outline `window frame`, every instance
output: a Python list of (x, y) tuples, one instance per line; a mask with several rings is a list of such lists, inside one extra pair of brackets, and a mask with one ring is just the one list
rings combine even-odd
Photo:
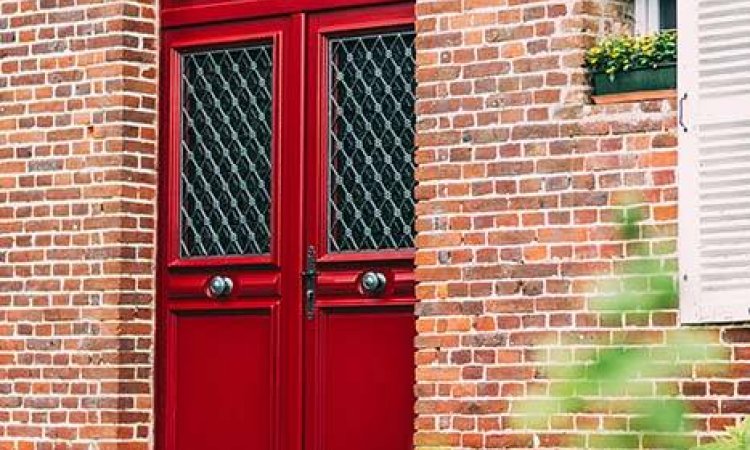
[(658, 31), (660, 30), (660, 15), (659, 0), (635, 0), (635, 28), (637, 34), (646, 34)]
[(662, 27), (661, 8), (663, 0), (635, 0), (635, 32), (640, 35), (654, 33), (664, 30)]

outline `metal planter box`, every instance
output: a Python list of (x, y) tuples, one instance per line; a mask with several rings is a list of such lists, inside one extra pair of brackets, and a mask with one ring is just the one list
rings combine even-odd
[(612, 81), (606, 73), (593, 73), (594, 95), (601, 95), (640, 91), (675, 89), (677, 79), (676, 68), (676, 64), (664, 64), (656, 68), (638, 69), (630, 71), (618, 73)]

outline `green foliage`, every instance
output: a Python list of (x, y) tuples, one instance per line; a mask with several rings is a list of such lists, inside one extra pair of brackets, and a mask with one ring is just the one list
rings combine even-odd
[(727, 435), (710, 444), (704, 445), (697, 448), (696, 450), (750, 450), (750, 420), (746, 419), (738, 426), (727, 429)]
[(587, 51), (585, 58), (586, 68), (595, 73), (605, 73), (613, 80), (618, 73), (647, 68), (656, 68), (661, 64), (677, 62), (677, 31), (671, 30), (642, 36), (611, 36), (602, 40), (595, 46)]
[[(672, 331), (664, 342), (653, 342), (640, 336), (642, 330), (625, 328), (613, 332), (605, 345), (594, 349), (575, 348), (577, 363), (545, 367), (542, 376), (552, 382), (545, 398), (528, 399), (518, 404), (515, 410), (519, 417), (515, 426), (547, 428), (553, 416), (586, 413), (605, 415), (614, 411), (629, 418), (620, 429), (611, 429), (592, 440), (598, 448), (636, 448), (641, 445), (639, 436), (649, 436), (651, 444), (666, 449), (686, 449), (695, 444), (683, 436), (689, 429), (687, 404), (680, 398), (659, 393), (654, 389), (654, 379), (672, 379), (680, 376), (680, 368), (688, 364), (709, 361), (720, 356), (706, 345), (705, 335), (699, 330), (685, 328)], [(645, 255), (621, 262), (616, 281), (599, 287), (599, 291), (606, 294), (592, 300), (590, 307), (599, 312), (600, 316), (617, 318), (613, 327), (629, 314), (671, 310), (677, 305), (678, 294), (675, 274), (669, 262), (653, 256)], [(620, 236), (625, 245), (635, 245), (642, 236), (643, 208), (631, 207), (623, 210), (621, 216)], [(746, 447), (710, 447), (716, 449)]]

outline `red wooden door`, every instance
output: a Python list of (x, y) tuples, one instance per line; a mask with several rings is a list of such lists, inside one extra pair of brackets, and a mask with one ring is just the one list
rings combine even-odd
[[(413, 434), (414, 328), (413, 225), (413, 112), (414, 108), (413, 13), (411, 5), (390, 7), (322, 13), (310, 17), (307, 36), (309, 84), (313, 94), (309, 102), (307, 148), (311, 150), (312, 164), (307, 165), (306, 216), (313, 221), (305, 240), (316, 248), (318, 278), (313, 319), (306, 322), (306, 368), (308, 448), (318, 450), (395, 450), (412, 448)], [(369, 291), (365, 288), (369, 278), (384, 284)]]
[(179, 29), (163, 34), (161, 195), (160, 199), (157, 447), (167, 450), (243, 449), (407, 449), (412, 447), (414, 362), (413, 191), (414, 88), (413, 7), (396, 5), (335, 11)]

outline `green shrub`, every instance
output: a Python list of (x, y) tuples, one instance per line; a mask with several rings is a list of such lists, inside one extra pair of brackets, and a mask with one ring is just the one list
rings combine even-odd
[[(665, 342), (645, 344), (636, 331), (623, 328), (621, 333), (613, 333), (607, 345), (588, 351), (585, 347), (576, 349), (577, 362), (562, 364), (547, 364), (541, 352), (537, 361), (541, 361), (537, 378), (551, 381), (549, 388), (540, 395), (531, 395), (514, 405), (514, 427), (523, 429), (542, 430), (551, 428), (553, 417), (564, 415), (617, 413), (628, 417), (627, 421), (616, 422), (601, 433), (592, 432), (592, 447), (618, 449), (639, 448), (641, 437), (648, 436), (650, 446), (666, 449), (687, 450), (696, 443), (691, 436), (690, 405), (676, 393), (653, 391), (653, 380), (679, 378), (682, 365), (725, 360), (727, 355), (706, 345), (709, 340), (700, 329), (688, 328), (673, 330)], [(592, 299), (591, 310), (602, 315), (623, 317), (633, 313), (647, 313), (676, 309), (678, 295), (676, 275), (671, 264), (660, 256), (646, 253), (625, 263), (614, 283), (601, 283), (599, 290), (603, 295)], [(623, 210), (619, 233), (623, 242), (637, 244), (644, 234), (643, 208), (635, 206)], [(697, 450), (730, 450), (750, 447), (725, 447), (713, 446)], [(573, 442), (565, 445), (581, 448)]]
[(750, 419), (746, 419), (738, 426), (727, 429), (727, 435), (718, 439), (713, 443), (698, 447), (696, 450), (750, 450)]
[(677, 62), (677, 31), (671, 30), (654, 34), (639, 36), (611, 36), (602, 40), (595, 46), (587, 51), (585, 56), (586, 68), (595, 73), (605, 73), (613, 80), (618, 73), (647, 68), (656, 68), (661, 64)]

